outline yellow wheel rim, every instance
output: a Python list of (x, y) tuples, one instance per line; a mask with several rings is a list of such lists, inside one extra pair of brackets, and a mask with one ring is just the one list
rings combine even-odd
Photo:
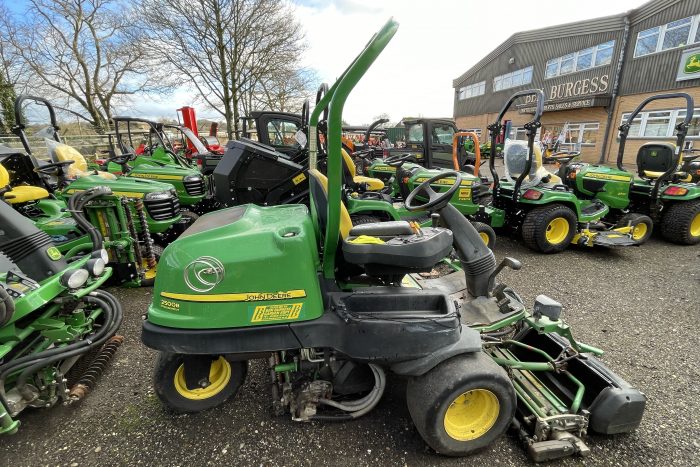
[(184, 369), (184, 365), (180, 365), (175, 374), (174, 379), (174, 385), (177, 392), (186, 399), (195, 400), (201, 400), (210, 398), (216, 396), (226, 387), (230, 380), (231, 376), (231, 367), (228, 361), (222, 357), (220, 357), (212, 363), (210, 369), (209, 377), (210, 385), (204, 388), (188, 389), (185, 380)]
[(636, 225), (635, 225), (632, 230), (632, 236), (633, 240), (640, 240), (645, 237), (648, 231), (648, 226), (644, 223), (640, 223)]
[(562, 243), (567, 237), (569, 233), (569, 225), (568, 221), (564, 218), (559, 217), (552, 220), (547, 226), (545, 235), (546, 239), (549, 243), (554, 245)]
[(490, 239), (487, 233), (485, 232), (479, 232), (479, 234), (483, 242), (488, 246), (490, 241)]
[(692, 237), (696, 237), (700, 236), (700, 213), (697, 213), (693, 219), (690, 226), (690, 233)]
[(447, 434), (452, 438), (459, 441), (470, 441), (485, 435), (492, 427), (498, 418), (500, 411), (500, 406), (497, 398), (491, 391), (484, 389), (475, 389), (464, 393), (457, 397), (449, 406), (444, 417), (444, 427)]

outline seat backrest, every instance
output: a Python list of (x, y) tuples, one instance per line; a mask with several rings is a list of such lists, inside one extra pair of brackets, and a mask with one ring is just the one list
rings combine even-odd
[[(316, 169), (310, 169), (308, 173), (309, 177), (310, 194), (312, 198), (312, 205), (315, 209), (320, 231), (324, 233), (328, 214), (328, 178)], [(352, 227), (352, 221), (345, 205), (341, 201), (340, 224), (340, 235), (342, 239), (347, 238)]]
[[(516, 180), (522, 173), (526, 167), (528, 151), (527, 141), (515, 140), (507, 140), (503, 147), (505, 169), (508, 175)], [(544, 167), (541, 146), (536, 143), (533, 148), (533, 161), (531, 166), (529, 175), (524, 179), (525, 183), (537, 184), (541, 180), (548, 176), (549, 178), (549, 183), (561, 183), (561, 177), (550, 172)]]
[(6, 168), (1, 164), (0, 165), (0, 190), (10, 185), (10, 175)]
[(70, 178), (75, 178), (82, 175), (88, 171), (88, 165), (86, 160), (83, 155), (74, 148), (65, 144), (58, 144), (52, 152), (52, 159), (56, 162), (73, 161), (74, 163), (68, 166), (65, 170), (66, 175)]
[(638, 151), (636, 162), (638, 170), (638, 174), (643, 177), (645, 176), (645, 171), (652, 172), (659, 172), (664, 173), (671, 168), (677, 166), (679, 162), (678, 158), (675, 154), (675, 145), (670, 143), (663, 142), (646, 143), (642, 145)]
[(346, 149), (341, 149), (341, 153), (344, 161), (345, 168), (344, 170), (348, 173), (351, 178), (355, 176), (356, 176), (356, 167), (354, 162), (350, 155), (344, 150)]

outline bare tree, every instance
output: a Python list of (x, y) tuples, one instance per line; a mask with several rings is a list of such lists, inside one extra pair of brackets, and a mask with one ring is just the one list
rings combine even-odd
[[(141, 0), (140, 15), (150, 27), (149, 47), (160, 51), (163, 62), (176, 70), (180, 83), (192, 86), (208, 106), (218, 112), (225, 118), (229, 137), (238, 136), (238, 124), (240, 113), (260, 104), (263, 95), (268, 95), (267, 104), (271, 103), (274, 95), (279, 93), (279, 88), (273, 84), (275, 76), (286, 76), (285, 85), (299, 68), (296, 62), (305, 48), (301, 26), (295, 19), (293, 9), (285, 0), (198, 0), (191, 2), (180, 0)], [(285, 94), (284, 106), (288, 105), (289, 100)]]
[(133, 26), (135, 17), (124, 4), (115, 0), (30, 0), (27, 14), (15, 19), (18, 25), (10, 34), (9, 41), (33, 78), (32, 89), (56, 100), (57, 106), (90, 123), (98, 132), (106, 129), (115, 105), (138, 92), (154, 90), (158, 76), (146, 70), (150, 63), (147, 49), (138, 44), (138, 32)]
[(16, 29), (11, 13), (4, 3), (0, 3), (0, 106), (1, 110), (0, 117), (0, 133), (7, 134), (11, 132), (11, 128), (15, 125), (14, 103), (17, 93), (22, 91), (26, 82), (26, 68), (21, 60), (18, 60), (17, 51), (13, 46), (10, 40)]
[(284, 112), (299, 112), (304, 102), (318, 85), (319, 80), (314, 70), (302, 69), (283, 69), (278, 72), (260, 77), (253, 92), (249, 92), (243, 106), (243, 111), (247, 113), (253, 110), (272, 110)]

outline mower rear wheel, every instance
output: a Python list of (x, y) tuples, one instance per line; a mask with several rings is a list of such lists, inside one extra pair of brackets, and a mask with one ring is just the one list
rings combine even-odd
[(489, 249), (494, 249), (496, 242), (496, 234), (494, 230), (488, 225), (484, 223), (478, 222), (472, 222), (473, 227), (477, 230), (481, 238)]
[(664, 238), (674, 243), (686, 245), (692, 245), (700, 243), (700, 200), (692, 201), (678, 202), (672, 205), (666, 210), (661, 222), (661, 233)]
[(184, 372), (184, 355), (161, 352), (157, 359), (154, 374), (154, 385), (156, 393), (162, 402), (172, 411), (178, 413), (191, 413), (203, 411), (218, 406), (237, 393), (244, 381), (247, 373), (247, 361), (230, 361), (221, 356), (211, 360), (208, 379), (206, 387), (191, 389), (187, 387)]
[(516, 408), (516, 398), (514, 388), (505, 371), (486, 355), (479, 353), (459, 355), (443, 362), (422, 376), (409, 380), (407, 387), (407, 401), (409, 412), (417, 429), (427, 444), (438, 453), (450, 456), (464, 456), (486, 447), (500, 437), (510, 425)]
[(632, 229), (631, 232), (632, 238), (638, 246), (644, 243), (651, 237), (653, 229), (653, 220), (648, 216), (636, 213), (628, 213), (619, 219), (616, 227), (625, 227), (629, 225)]
[(522, 236), (525, 243), (531, 249), (544, 253), (557, 253), (563, 251), (571, 242), (576, 232), (577, 217), (573, 210), (561, 204), (552, 204), (531, 209), (526, 215), (522, 227)]

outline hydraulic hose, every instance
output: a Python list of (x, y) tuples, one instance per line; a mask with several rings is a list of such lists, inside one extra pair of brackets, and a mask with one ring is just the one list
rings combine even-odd
[(466, 217), (449, 203), (444, 208), (440, 209), (439, 213), (443, 222), (453, 233), (453, 242), (465, 273), (467, 289), (471, 297), (487, 297), (493, 286), (490, 278), (496, 267), (496, 260), (493, 253), (483, 241), (476, 230)]
[(6, 325), (11, 319), (15, 309), (14, 300), (4, 288), (0, 286), (0, 327)]
[(96, 227), (87, 221), (83, 213), (84, 205), (91, 200), (100, 196), (113, 194), (111, 189), (103, 186), (97, 186), (86, 191), (77, 193), (70, 197), (68, 201), (68, 207), (77, 224), (86, 231), (90, 237), (93, 244), (93, 251), (102, 249), (103, 243), (102, 237)]
[(379, 402), (384, 392), (386, 385), (386, 379), (384, 371), (379, 367), (373, 364), (368, 364), (373, 373), (375, 380), (375, 385), (369, 394), (358, 400), (340, 403), (327, 399), (321, 399), (318, 401), (322, 404), (337, 408), (349, 413), (338, 416), (325, 416), (321, 415), (312, 417), (312, 419), (326, 421), (331, 420), (335, 421), (339, 420), (354, 419), (361, 417), (373, 409)]

